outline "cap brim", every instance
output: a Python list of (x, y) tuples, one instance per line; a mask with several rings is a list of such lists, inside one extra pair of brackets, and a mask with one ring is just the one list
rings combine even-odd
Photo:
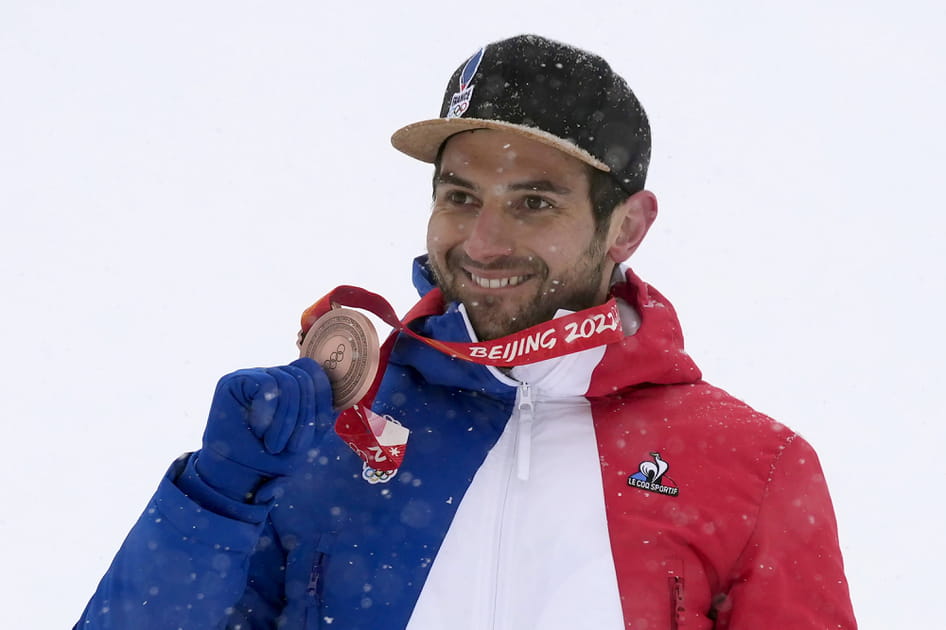
[(511, 132), (528, 138), (555, 148), (601, 171), (610, 172), (610, 168), (585, 150), (570, 142), (540, 129), (517, 124), (493, 120), (469, 118), (438, 118), (410, 124), (396, 131), (391, 138), (392, 145), (400, 151), (418, 160), (429, 163), (435, 162), (439, 150), (444, 141), (459, 132), (485, 128)]

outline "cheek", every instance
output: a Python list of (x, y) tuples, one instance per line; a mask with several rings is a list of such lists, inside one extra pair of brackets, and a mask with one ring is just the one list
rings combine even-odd
[(429, 250), (444, 250), (452, 247), (466, 238), (468, 227), (462, 219), (435, 214), (429, 219), (427, 233), (427, 244)]
[(542, 243), (535, 250), (540, 251), (551, 260), (569, 259), (577, 256), (578, 252), (583, 251), (581, 245), (583, 236), (576, 234), (572, 236), (559, 236), (543, 239)]
[(552, 234), (548, 234), (537, 246), (534, 251), (540, 252), (550, 267), (555, 268), (560, 272), (575, 268), (587, 263), (589, 245), (592, 241), (593, 234), (582, 226), (573, 226), (571, 230), (556, 231)]

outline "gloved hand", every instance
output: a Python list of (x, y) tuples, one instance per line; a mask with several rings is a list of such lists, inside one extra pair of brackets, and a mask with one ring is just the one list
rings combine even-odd
[(216, 387), (201, 450), (197, 454), (195, 468), (199, 476), (219, 492), (235, 500), (248, 501), (262, 484), (277, 477), (291, 475), (304, 463), (317, 438), (331, 427), (337, 414), (332, 407), (332, 393), (329, 381), (321, 367), (313, 359), (301, 358), (285, 366), (239, 370), (223, 377)]

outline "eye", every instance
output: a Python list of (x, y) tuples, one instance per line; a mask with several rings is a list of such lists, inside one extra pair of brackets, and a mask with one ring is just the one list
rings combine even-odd
[(543, 197), (534, 195), (528, 195), (523, 200), (523, 206), (530, 210), (541, 210), (555, 207), (549, 200)]
[(475, 198), (470, 194), (461, 190), (449, 190), (444, 195), (445, 200), (451, 204), (460, 205), (467, 205), (475, 203)]

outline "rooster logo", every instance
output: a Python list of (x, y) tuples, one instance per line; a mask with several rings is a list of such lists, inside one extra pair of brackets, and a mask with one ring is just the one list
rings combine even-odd
[[(628, 485), (664, 495), (675, 496), (679, 495), (679, 489), (671, 478), (665, 476), (670, 464), (663, 460), (658, 452), (650, 452), (650, 456), (654, 458), (653, 461), (642, 461), (639, 467), (639, 472), (629, 476), (627, 481)], [(663, 484), (664, 479), (670, 485)]]

